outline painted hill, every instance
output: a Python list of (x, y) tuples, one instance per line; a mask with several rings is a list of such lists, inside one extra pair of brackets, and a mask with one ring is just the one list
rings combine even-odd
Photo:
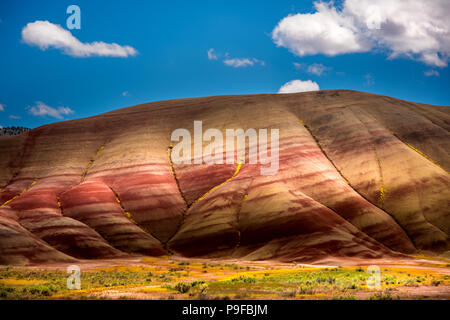
[[(371, 258), (394, 257), (424, 249), (442, 253), (449, 250), (450, 214), (450, 108), (424, 105), (361, 92), (334, 90), (295, 94), (274, 95), (223, 96), (155, 102), (122, 109), (89, 118), (46, 125), (17, 136), (0, 136), (0, 264), (19, 264), (69, 261), (88, 258), (111, 258), (134, 254), (153, 255), (178, 254), (186, 256), (231, 257), (246, 259), (276, 259), (286, 261), (317, 261), (330, 256)], [(261, 175), (259, 165), (245, 163), (241, 165), (175, 165), (171, 160), (171, 132), (179, 127), (193, 131), (193, 120), (202, 120), (204, 128), (232, 129), (243, 128), (278, 128), (280, 135), (279, 169), (276, 175)]]

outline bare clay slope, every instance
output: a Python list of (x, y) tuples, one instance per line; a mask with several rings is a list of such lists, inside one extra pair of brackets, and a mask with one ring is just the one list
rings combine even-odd
[[(0, 138), (0, 257), (0, 264), (22, 264), (73, 260), (83, 258), (113, 258), (130, 254), (159, 255), (175, 253), (187, 256), (233, 257), (247, 259), (275, 259), (289, 261), (316, 261), (330, 256), (371, 258), (394, 257), (419, 250), (449, 251), (450, 213), (450, 112), (448, 108), (417, 104), (371, 94), (342, 90), (280, 95), (226, 96), (177, 100), (151, 103), (127, 108), (89, 118), (46, 125), (19, 136)], [(225, 133), (226, 128), (280, 128), (280, 165), (276, 175), (260, 175), (260, 165), (172, 165), (170, 136), (173, 130), (183, 127), (193, 132), (193, 120), (203, 120), (203, 129), (216, 128)]]

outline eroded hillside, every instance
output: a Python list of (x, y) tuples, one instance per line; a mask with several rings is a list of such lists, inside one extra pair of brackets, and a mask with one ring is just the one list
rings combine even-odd
[[(229, 257), (248, 259), (275, 259), (285, 261), (317, 261), (329, 256), (373, 258), (396, 257), (422, 250), (430, 250), (441, 253), (449, 250), (450, 214), (450, 111), (447, 107), (429, 106), (361, 92), (335, 90), (296, 94), (205, 97), (157, 102), (126, 108), (89, 118), (46, 125), (17, 136), (0, 137), (0, 264), (20, 264), (65, 261), (88, 258), (113, 258), (133, 254), (154, 255), (177, 254), (188, 256)], [(204, 128), (230, 129), (279, 128), (279, 171), (274, 175), (260, 175), (260, 164), (248, 164), (248, 160), (234, 165), (174, 164), (171, 160), (171, 133), (179, 127), (192, 131), (194, 120), (202, 120)]]

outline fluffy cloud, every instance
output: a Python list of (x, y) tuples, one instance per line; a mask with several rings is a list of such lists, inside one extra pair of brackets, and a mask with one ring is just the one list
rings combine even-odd
[(332, 56), (348, 53), (361, 52), (366, 52), (372, 49), (387, 49), (390, 58), (404, 56), (422, 61), (426, 64), (441, 67), (447, 66), (450, 54), (450, 20), (447, 15), (450, 10), (450, 1), (444, 0), (423, 1), (419, 0), (343, 0), (342, 9), (338, 10), (333, 3), (314, 2), (315, 13), (289, 15), (281, 20), (272, 32), (272, 37), (277, 46), (285, 47), (298, 56), (321, 54)]
[(47, 105), (42, 102), (37, 101), (35, 106), (30, 106), (28, 109), (30, 113), (31, 114), (35, 116), (49, 116), (53, 117), (57, 119), (63, 119), (64, 114), (65, 115), (69, 115), (74, 113), (74, 111), (68, 107), (63, 107), (53, 108)]
[(49, 48), (54, 48), (62, 50), (66, 54), (75, 57), (89, 57), (93, 56), (114, 57), (125, 57), (137, 55), (137, 51), (132, 46), (122, 46), (115, 43), (96, 42), (88, 43), (83, 43), (73, 36), (70, 31), (64, 29), (60, 26), (49, 22), (50, 21), (37, 21), (27, 24), (22, 30), (22, 39), (25, 43), (39, 47), (41, 50), (45, 50)]
[(293, 93), (300, 92), (315, 91), (320, 90), (319, 86), (317, 83), (310, 80), (303, 81), (299, 80), (293, 80), (286, 83), (282, 86), (280, 88), (278, 92), (279, 93)]
[(0, 111), (4, 111), (4, 109), (5, 105), (4, 104), (0, 104)]
[(125, 96), (129, 96), (129, 92), (128, 91), (124, 91), (124, 93), (123, 91), (121, 95), (125, 97)]
[(370, 47), (369, 43), (364, 41), (358, 34), (357, 29), (353, 26), (352, 19), (343, 15), (339, 12), (330, 4), (320, 2), (316, 2), (315, 5), (317, 12), (313, 14), (302, 14), (290, 15), (281, 20), (272, 33), (272, 37), (277, 46), (285, 47), (298, 56), (312, 55), (322, 53), (332, 56), (343, 53), (367, 51)]
[(22, 117), (14, 115), (10, 115), (9, 118), (15, 120), (19, 119)]
[(214, 48), (210, 48), (207, 52), (208, 58), (210, 60), (217, 60), (218, 58), (217, 54), (215, 52)]
[(255, 64), (259, 64), (263, 66), (265, 65), (265, 62), (254, 58), (229, 58), (231, 59), (226, 59), (223, 61), (225, 65), (234, 67), (236, 68), (241, 67), (254, 66)]

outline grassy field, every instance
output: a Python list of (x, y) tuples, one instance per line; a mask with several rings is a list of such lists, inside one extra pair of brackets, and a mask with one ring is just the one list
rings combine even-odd
[(67, 272), (61, 268), (55, 270), (17, 267), (0, 267), (0, 299), (410, 299), (425, 299), (429, 298), (442, 299), (450, 299), (450, 264), (433, 264), (433, 268), (427, 267), (425, 263), (421, 266), (380, 266), (380, 288), (376, 290), (368, 286), (368, 278), (372, 276), (367, 271), (367, 267), (321, 267), (275, 264), (264, 264), (245, 262), (227, 263), (193, 260), (174, 261), (169, 258), (144, 258), (136, 265), (122, 265), (107, 267), (81, 268), (81, 290), (71, 290), (67, 288)]

